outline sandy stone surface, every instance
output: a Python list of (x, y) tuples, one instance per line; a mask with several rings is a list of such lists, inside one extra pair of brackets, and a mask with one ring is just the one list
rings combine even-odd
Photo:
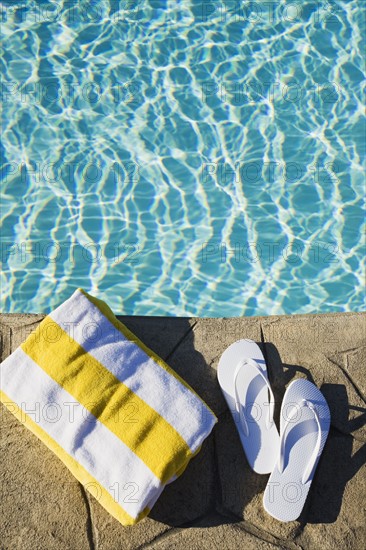
[[(135, 526), (124, 527), (106, 512), (92, 495), (81, 486), (62, 463), (2, 405), (0, 405), (0, 549), (74, 550), (193, 549), (260, 549), (283, 548), (363, 550), (366, 537), (366, 381), (366, 314), (357, 313), (227, 319), (192, 319), (119, 317), (142, 341), (167, 361), (199, 394), (220, 418), (213, 431), (181, 477), (165, 489), (149, 516)], [(330, 433), (302, 514), (296, 522), (280, 523), (264, 512), (262, 498), (269, 477), (256, 474), (249, 468), (231, 415), (221, 394), (216, 375), (217, 362), (226, 347), (240, 338), (253, 338), (263, 349), (276, 401), (275, 418), (277, 422), (281, 400), (288, 384), (296, 378), (307, 378), (318, 386), (328, 401), (332, 417)], [(42, 319), (42, 315), (0, 315), (0, 356), (2, 361), (21, 344)]]

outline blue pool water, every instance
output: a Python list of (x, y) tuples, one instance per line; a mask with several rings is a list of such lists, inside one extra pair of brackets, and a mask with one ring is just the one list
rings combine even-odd
[(1, 62), (3, 114), (2, 131), (2, 257), (1, 296), (5, 312), (50, 312), (79, 286), (107, 301), (116, 313), (144, 315), (237, 316), (360, 310), (364, 305), (364, 195), (365, 121), (363, 117), (365, 26), (364, 1), (306, 2), (268, 2), (163, 0), (101, 1), (2, 2), (3, 57)]

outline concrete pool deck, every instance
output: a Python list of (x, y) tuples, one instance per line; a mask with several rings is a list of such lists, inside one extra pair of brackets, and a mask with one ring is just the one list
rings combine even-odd
[[(135, 526), (124, 527), (104, 510), (94, 497), (81, 486), (59, 459), (9, 412), (0, 404), (0, 550), (59, 550), (196, 549), (314, 549), (363, 549), (366, 538), (366, 313), (336, 313), (332, 314), (213, 319), (133, 317), (119, 317), (144, 343), (158, 354), (190, 384), (216, 413), (219, 421), (197, 455), (179, 478), (165, 489), (149, 516)], [(232, 419), (217, 383), (216, 368), (220, 356), (228, 345), (240, 338), (250, 338), (259, 343), (264, 351), (276, 400), (276, 416), (286, 387), (296, 377), (308, 378), (319, 387), (328, 401), (332, 418), (330, 433), (303, 512), (298, 521), (281, 523), (267, 515), (262, 506), (262, 497), (269, 476), (256, 475), (248, 466)], [(2, 361), (15, 350), (42, 319), (43, 315), (2, 314), (0, 318)]]

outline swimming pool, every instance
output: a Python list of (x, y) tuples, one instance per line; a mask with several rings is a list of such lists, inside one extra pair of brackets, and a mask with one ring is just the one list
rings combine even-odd
[(233, 316), (348, 311), (357, 311), (364, 307), (364, 193), (365, 123), (362, 110), (365, 11), (361, 2), (274, 2), (126, 0), (94, 2), (2, 2), (3, 55), (2, 66), (3, 133), (2, 158), (2, 303), (5, 312), (50, 312), (79, 286), (107, 301), (116, 313), (142, 315)]

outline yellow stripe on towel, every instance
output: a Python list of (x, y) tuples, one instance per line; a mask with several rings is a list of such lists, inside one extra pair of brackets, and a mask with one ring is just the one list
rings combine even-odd
[(133, 333), (120, 321), (119, 321), (110, 308), (105, 302), (89, 294), (81, 288), (77, 288), (81, 293), (88, 298), (88, 300), (98, 308), (105, 317), (109, 320), (112, 325), (128, 339), (136, 344), (163, 369), (173, 376), (191, 392), (195, 394), (204, 406), (206, 408), (211, 412), (214, 417), (216, 417), (215, 413), (212, 410), (187, 382), (162, 359), (153, 351), (149, 348)]
[[(49, 317), (45, 317), (35, 330), (21, 346), (22, 350), (57, 383), (66, 390), (137, 455), (164, 485), (192, 456), (192, 452), (183, 438), (170, 424), (142, 399), (133, 392), (98, 361), (84, 350), (74, 339)], [(128, 419), (137, 421), (124, 422), (121, 418), (121, 411), (132, 403), (136, 412)], [(130, 412), (129, 408), (124, 412)]]

